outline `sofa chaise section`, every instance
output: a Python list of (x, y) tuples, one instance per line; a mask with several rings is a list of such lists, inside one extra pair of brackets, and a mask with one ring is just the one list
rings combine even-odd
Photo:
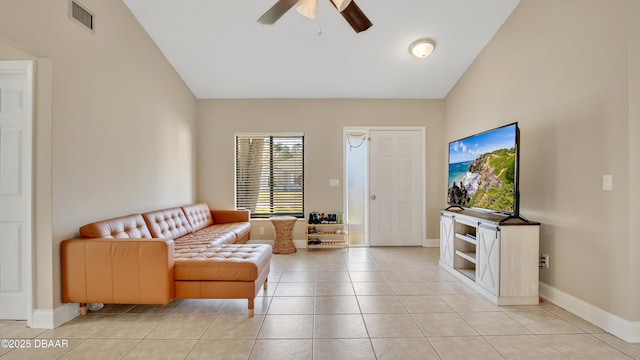
[(262, 244), (222, 244), (188, 243), (177, 243), (175, 251), (175, 279), (176, 299), (206, 299), (215, 298), (238, 299), (248, 299), (248, 308), (249, 316), (253, 316), (254, 310), (254, 299), (262, 287), (267, 290), (268, 283), (267, 278), (270, 270), (271, 246)]

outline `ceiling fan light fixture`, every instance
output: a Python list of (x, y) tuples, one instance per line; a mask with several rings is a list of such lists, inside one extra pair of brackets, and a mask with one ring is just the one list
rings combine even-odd
[(318, 0), (301, 0), (300, 3), (301, 4), (297, 7), (297, 11), (304, 16), (311, 19), (315, 19), (317, 14), (318, 6)]
[(409, 50), (412, 55), (418, 58), (426, 58), (432, 53), (435, 48), (435, 41), (430, 39), (422, 38), (424, 39), (419, 39), (415, 41), (410, 45)]
[(339, 11), (341, 12), (346, 9), (346, 7), (350, 4), (352, 0), (331, 0)]

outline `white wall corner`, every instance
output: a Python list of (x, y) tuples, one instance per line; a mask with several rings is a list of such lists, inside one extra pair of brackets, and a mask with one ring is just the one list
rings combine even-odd
[(32, 322), (30, 327), (38, 329), (53, 329), (74, 318), (80, 314), (78, 303), (68, 303), (70, 304), (65, 304), (53, 310), (39, 310), (37, 309), (33, 311)]
[(539, 286), (539, 293), (541, 297), (584, 319), (629, 343), (640, 343), (640, 321), (629, 321), (595, 306), (540, 281)]

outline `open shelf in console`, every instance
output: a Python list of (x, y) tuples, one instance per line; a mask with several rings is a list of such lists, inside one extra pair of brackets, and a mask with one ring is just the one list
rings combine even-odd
[(475, 274), (477, 262), (476, 248), (477, 244), (476, 234), (477, 228), (477, 223), (461, 221), (463, 222), (456, 221), (454, 227), (454, 268), (464, 275), (471, 279), (475, 279)]
[(458, 250), (456, 250), (455, 253), (456, 255), (461, 257), (466, 260), (474, 264), (476, 264), (476, 256), (475, 252), (465, 252)]
[(468, 242), (469, 243), (475, 245), (477, 244), (477, 241), (475, 235), (467, 234), (464, 235), (457, 233), (455, 235), (457, 239)]

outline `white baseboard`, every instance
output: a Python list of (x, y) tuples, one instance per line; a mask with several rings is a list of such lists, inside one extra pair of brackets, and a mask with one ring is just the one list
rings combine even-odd
[(44, 329), (53, 329), (78, 316), (80, 313), (78, 304), (69, 303), (52, 310), (39, 310), (37, 309), (33, 311), (31, 328)]
[(294, 245), (297, 249), (306, 249), (307, 245), (307, 240), (294, 240), (293, 239)]
[(273, 245), (274, 241), (272, 240), (264, 240), (258, 239), (260, 240), (254, 240), (252, 239), (247, 242), (247, 243), (254, 244), (264, 244)]
[(427, 239), (423, 240), (423, 247), (439, 247), (440, 245), (440, 240), (439, 238), (437, 239)]
[[(440, 247), (440, 239), (424, 239), (422, 247)], [(307, 244), (307, 240), (301, 239), (303, 240), (297, 240), (293, 239), (294, 246), (298, 249), (306, 249)], [(249, 243), (260, 244), (266, 244), (273, 245), (274, 241), (272, 240), (249, 240)]]
[(542, 282), (539, 282), (539, 293), (541, 297), (590, 322), (627, 342), (634, 343), (640, 343), (640, 321), (630, 321), (615, 315), (564, 292)]
[[(296, 249), (306, 249), (307, 244), (306, 240), (293, 240), (294, 245)], [(275, 240), (250, 240), (249, 243), (260, 244), (265, 244), (272, 245), (273, 247), (274, 241)]]

